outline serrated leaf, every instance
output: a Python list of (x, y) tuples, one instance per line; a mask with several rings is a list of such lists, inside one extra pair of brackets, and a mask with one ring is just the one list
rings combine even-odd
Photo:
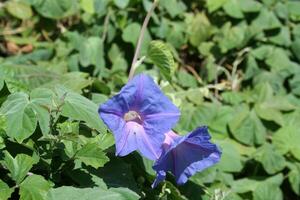
[(152, 41), (149, 46), (148, 52), (148, 56), (155, 65), (159, 68), (161, 73), (170, 81), (171, 81), (171, 78), (175, 70), (175, 64), (173, 56), (171, 51), (165, 43), (161, 41)]
[(46, 200), (48, 192), (51, 187), (51, 184), (47, 181), (42, 176), (38, 175), (30, 175), (32, 176), (28, 176), (20, 185), (20, 193), (19, 191), (20, 196), (20, 200)]
[(8, 188), (10, 187), (4, 182), (0, 179), (0, 200), (7, 200), (9, 199), (11, 195), (14, 190), (12, 188)]
[(106, 190), (99, 188), (77, 188), (69, 186), (64, 186), (57, 188), (53, 189), (52, 188), (48, 194), (48, 196), (47, 200), (64, 200), (68, 199), (77, 200), (91, 200), (89, 199), (98, 200), (104, 200), (111, 199), (126, 200), (130, 199), (131, 200), (139, 199), (138, 195), (132, 191), (126, 188), (112, 188), (108, 190)]
[(105, 154), (102, 149), (98, 147), (97, 143), (87, 143), (89, 144), (85, 144), (76, 154), (75, 158), (79, 160), (84, 163), (84, 164), (89, 165), (95, 168), (103, 167), (105, 163), (106, 163), (110, 160), (109, 159)]
[(27, 155), (23, 154), (18, 154), (14, 159), (6, 150), (4, 153), (5, 155), (3, 163), (6, 168), (10, 171), (10, 175), (13, 180), (16, 181), (17, 184), (21, 183), (29, 171), (35, 163), (35, 160), (31, 157)]

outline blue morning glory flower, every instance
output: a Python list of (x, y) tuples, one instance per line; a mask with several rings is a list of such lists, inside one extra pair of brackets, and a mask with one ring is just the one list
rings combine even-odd
[(161, 153), (161, 146), (164, 140), (166, 132), (170, 131), (173, 126), (177, 123), (180, 113), (177, 107), (163, 94), (159, 88), (149, 76), (141, 74), (136, 76), (123, 87), (119, 93), (100, 106), (99, 111), (100, 116), (106, 125), (107, 125), (114, 135), (116, 146), (116, 155), (125, 156), (133, 151), (138, 150), (141, 154), (149, 159), (156, 160)]
[(218, 147), (210, 142), (210, 136), (207, 127), (200, 127), (185, 136), (180, 136), (171, 131), (167, 133), (165, 140), (162, 147), (163, 149), (162, 153), (160, 157), (155, 163), (153, 167), (157, 174), (156, 178), (152, 186), (154, 189), (159, 183), (165, 179), (167, 171), (169, 171), (175, 176), (177, 184), (181, 185), (187, 182), (188, 178), (193, 175), (197, 172), (201, 171), (213, 165), (219, 161), (221, 156), (221, 152)]

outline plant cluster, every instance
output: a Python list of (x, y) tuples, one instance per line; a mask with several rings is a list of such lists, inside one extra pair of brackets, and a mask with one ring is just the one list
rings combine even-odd
[(206, 199), (239, 200), (243, 199), (266, 200), (297, 199), (300, 195), (300, 125), (300, 2), (296, 0), (160, 0), (146, 29), (136, 72), (150, 75), (174, 104), (180, 109), (181, 117), (174, 131), (183, 135), (201, 125), (207, 125), (213, 140), (222, 149), (222, 159), (215, 166), (196, 174), (184, 186), (178, 186), (173, 176), (168, 174), (165, 181), (152, 190), (151, 186), (156, 174), (152, 168), (153, 162), (142, 157), (136, 152), (123, 158), (115, 157), (115, 142), (112, 134), (104, 124), (97, 113), (98, 107), (118, 92), (127, 83), (129, 71), (143, 21), (153, 2), (149, 0), (9, 0), (0, 2), (0, 194), (0, 199), (107, 199)]

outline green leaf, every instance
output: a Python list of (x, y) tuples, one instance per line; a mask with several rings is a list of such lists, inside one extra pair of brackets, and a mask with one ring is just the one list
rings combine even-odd
[(44, 135), (49, 133), (50, 129), (50, 111), (52, 108), (52, 104), (54, 96), (54, 94), (51, 90), (44, 88), (39, 88), (32, 90), (30, 94), (31, 102), (31, 106), (36, 113), (36, 114), (41, 130)]
[(0, 71), (0, 92), (4, 86), (4, 79), (5, 81), (4, 76), (5, 78), (3, 71)]
[(291, 185), (294, 192), (298, 195), (300, 195), (300, 163), (289, 163), (289, 168), (291, 169), (289, 173), (288, 174), (288, 179)]
[(52, 1), (44, 0), (40, 0), (36, 1), (33, 1), (32, 5), (33, 4), (35, 8), (35, 9), (38, 13), (44, 17), (54, 19), (59, 19), (72, 15), (78, 8), (78, 3), (77, 1), (61, 0), (50, 0)]
[(46, 200), (48, 192), (52, 185), (41, 176), (39, 175), (30, 175), (32, 176), (28, 176), (20, 185), (20, 193), (19, 191), (20, 196), (20, 200)]
[(56, 88), (59, 90), (60, 96), (64, 96), (65, 94), (64, 102), (62, 108), (62, 115), (69, 118), (77, 120), (84, 121), (90, 128), (95, 129), (101, 133), (105, 133), (107, 129), (106, 129), (104, 124), (97, 113), (98, 107), (97, 105), (85, 97), (71, 91), (69, 91), (63, 88)]
[(252, 25), (259, 29), (266, 30), (277, 28), (280, 28), (282, 26), (280, 22), (274, 13), (266, 8), (262, 8), (259, 15), (252, 23)]
[(17, 184), (21, 183), (29, 171), (35, 163), (35, 160), (31, 157), (27, 155), (23, 154), (18, 154), (14, 159), (6, 150), (4, 153), (5, 155), (3, 163), (10, 172), (10, 175), (13, 180), (16, 181)]
[(228, 0), (210, 0), (206, 1), (206, 2), (208, 10), (210, 13), (215, 11), (222, 7), (227, 1)]
[(281, 31), (276, 35), (272, 37), (269, 37), (269, 40), (273, 43), (277, 45), (280, 45), (288, 47), (291, 45), (291, 41), (290, 32), (288, 27), (283, 27), (279, 30)]
[(287, 2), (288, 9), (290, 18), (295, 21), (300, 21), (300, 2), (294, 1), (291, 1)]
[(241, 163), (242, 158), (238, 150), (235, 146), (233, 146), (231, 142), (227, 140), (223, 140), (218, 142), (222, 150), (222, 155), (221, 160), (216, 166), (225, 172), (239, 172), (242, 170), (243, 166), (242, 161)]
[(95, 66), (100, 70), (101, 70), (101, 68), (105, 67), (105, 62), (103, 57), (104, 55), (103, 48), (103, 44), (102, 40), (98, 37), (89, 37), (89, 38), (82, 41), (80, 51), (79, 60), (82, 66), (87, 67), (90, 65), (94, 65)]
[(128, 200), (128, 199), (132, 200), (139, 199), (139, 197), (137, 194), (126, 188), (112, 188), (108, 190), (106, 190), (99, 188), (76, 188), (69, 186), (65, 186), (57, 188), (53, 189), (52, 188), (48, 194), (48, 196), (47, 200), (64, 200), (68, 199), (77, 200), (89, 199), (100, 200), (114, 199), (123, 200)]
[(31, 7), (27, 4), (26, 3), (21, 1), (17, 1), (13, 0), (14, 1), (8, 1), (5, 5), (5, 7), (10, 14), (15, 17), (20, 19), (25, 20), (31, 18), (33, 13), (32, 12)]
[(0, 200), (8, 200), (11, 196), (11, 195), (14, 190), (12, 188), (8, 188), (10, 187), (4, 182), (0, 179)]
[(263, 102), (261, 103), (257, 103), (255, 106), (255, 110), (259, 117), (260, 117), (263, 119), (273, 121), (280, 125), (282, 125), (284, 122), (283, 116), (281, 112), (279, 111), (289, 111), (295, 109), (296, 107), (290, 103), (286, 97), (282, 96), (273, 96), (271, 97), (270, 97)]
[[(126, 42), (130, 43), (134, 46), (136, 46), (138, 41), (139, 35), (141, 30), (141, 26), (139, 23), (135, 23), (129, 23), (125, 28), (123, 31), (122, 35), (122, 39)], [(143, 42), (141, 49), (141, 55), (144, 55), (147, 51), (149, 44), (151, 41), (151, 37), (149, 31), (146, 29), (144, 37)]]
[(210, 22), (206, 15), (203, 13), (197, 13), (196, 15), (192, 15), (188, 16), (187, 21), (188, 28), (189, 38), (190, 43), (194, 46), (197, 47), (203, 42), (205, 41), (212, 35), (213, 31), (213, 27), (212, 27)]
[(261, 10), (262, 4), (254, 0), (240, 0), (239, 3), (240, 6), (242, 11), (246, 13), (249, 12), (259, 12)]
[(185, 12), (186, 10), (186, 6), (182, 1), (174, 0), (160, 0), (159, 3), (159, 5), (165, 9), (166, 9), (166, 10), (171, 17), (173, 18)]
[(229, 124), (229, 126), (230, 130), (235, 138), (239, 141), (245, 144), (251, 145), (258, 144), (262, 144), (265, 140), (266, 131), (265, 128), (262, 123), (253, 110), (251, 112), (247, 107), (243, 106), (239, 108), (238, 108), (235, 116)]
[(114, 0), (114, 4), (121, 9), (123, 9), (127, 7), (130, 1), (131, 0)]
[(293, 94), (300, 96), (300, 73), (296, 73), (298, 74), (295, 74), (293, 78), (289, 80), (290, 86), (292, 90)]
[(286, 164), (284, 157), (282, 155), (275, 151), (275, 149), (271, 144), (267, 143), (266, 144), (259, 148), (255, 154), (254, 155), (255, 160), (261, 162), (264, 168), (268, 174), (275, 174), (275, 173), (280, 171), (283, 170)]
[(274, 134), (273, 139), (273, 143), (280, 153), (281, 152), (283, 155), (289, 152), (296, 158), (299, 160), (300, 160), (300, 147), (298, 143), (299, 140), (300, 142), (300, 136), (299, 127), (295, 124), (296, 125), (285, 126), (281, 128), (276, 132)]
[(273, 176), (264, 180), (259, 181), (254, 179), (245, 178), (234, 181), (232, 185), (232, 190), (235, 192), (240, 193), (253, 192), (254, 199), (257, 200), (262, 200), (269, 199), (269, 198), (279, 200), (282, 199), (282, 193), (279, 187), (281, 184), (283, 180), (283, 175), (281, 174), (277, 174), (279, 175)]
[(231, 24), (232, 23), (226, 23), (222, 28), (220, 31), (220, 34), (216, 36), (217, 39), (219, 43), (219, 47), (221, 48), (222, 53), (226, 53), (228, 50), (242, 46), (245, 40), (246, 27), (241, 25), (232, 27)]
[(171, 81), (171, 78), (174, 73), (175, 69), (175, 64), (173, 56), (171, 51), (166, 44), (161, 41), (152, 41), (149, 46), (148, 52), (148, 56), (155, 65), (159, 68), (161, 73), (170, 81)]
[(6, 134), (10, 137), (11, 137), (15, 139), (19, 142), (21, 142), (32, 135), (36, 128), (37, 122), (37, 118), (33, 110), (30, 106), (29, 96), (27, 94), (23, 93), (16, 93), (9, 95), (6, 101), (5, 101), (0, 109), (0, 115), (4, 115), (6, 118), (7, 123)]
[(86, 12), (90, 14), (94, 14), (95, 10), (94, 5), (94, 0), (80, 0), (80, 5), (82, 9)]
[(223, 6), (223, 8), (226, 13), (227, 14), (232, 17), (240, 19), (244, 17), (242, 10), (239, 3), (240, 0), (227, 0), (227, 1)]
[(180, 70), (178, 73), (178, 83), (184, 87), (185, 87), (189, 88), (187, 87), (196, 88), (197, 86), (197, 80), (190, 74), (183, 70)]
[(292, 42), (291, 47), (293, 52), (297, 59), (300, 61), (300, 53), (299, 55), (300, 49), (300, 37), (298, 37)]
[(108, 162), (109, 160), (109, 159), (105, 154), (101, 148), (100, 149), (96, 143), (87, 143), (89, 144), (85, 144), (76, 154), (75, 158), (83, 162), (84, 164), (89, 165), (95, 168), (98, 168), (104, 166), (104, 164)]

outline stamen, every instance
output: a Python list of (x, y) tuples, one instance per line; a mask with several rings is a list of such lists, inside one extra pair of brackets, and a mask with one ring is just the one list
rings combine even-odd
[(128, 121), (141, 121), (141, 118), (139, 114), (135, 111), (131, 111), (127, 112), (124, 116), (124, 120), (127, 122)]

